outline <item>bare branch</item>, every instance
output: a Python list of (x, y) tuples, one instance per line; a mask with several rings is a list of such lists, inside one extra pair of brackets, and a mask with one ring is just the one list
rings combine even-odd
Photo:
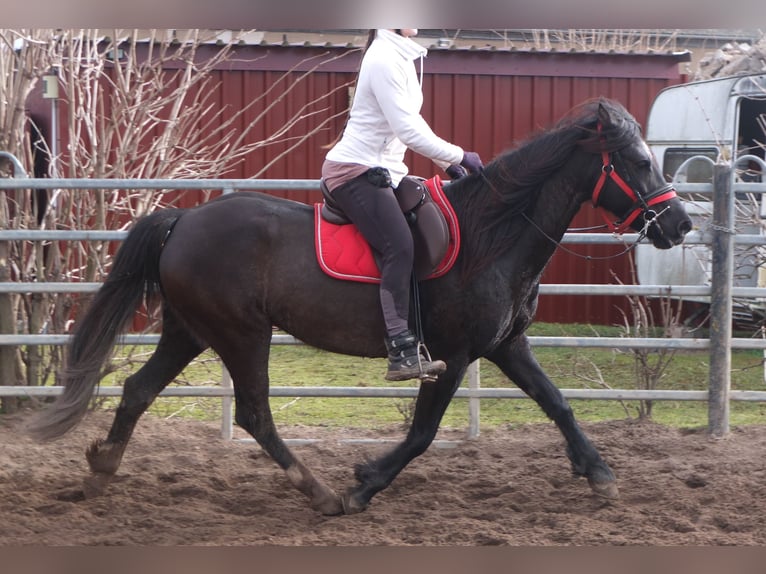
[[(238, 109), (217, 106), (218, 74), (232, 56), (239, 37), (235, 35), (201, 57), (201, 46), (212, 39), (196, 29), (177, 34), (164, 31), (68, 29), (64, 30), (0, 30), (0, 148), (25, 157), (25, 165), (32, 165), (26, 133), (25, 100), (42, 75), (56, 69), (59, 79), (60, 105), (65, 145), (51, 161), (55, 172), (64, 176), (86, 178), (215, 178), (227, 173), (254, 152), (267, 146), (285, 146), (278, 156), (258, 169), (258, 176), (293, 149), (329, 126), (338, 116), (327, 103), (347, 86), (340, 86), (291, 111), (277, 131), (256, 137), (267, 116), (322, 65), (348, 54), (322, 53), (281, 74), (269, 87)], [(36, 219), (33, 190), (0, 194), (13, 207), (14, 219), (6, 225), (17, 228), (48, 227), (58, 229), (125, 229), (137, 218), (177, 200), (178, 194), (164, 190), (96, 191), (53, 190), (42, 221)], [(98, 281), (110, 267), (113, 245), (107, 242), (72, 242), (54, 246), (36, 242), (12, 242), (7, 272), (19, 280)], [(76, 300), (71, 296), (32, 297), (11, 295), (12, 317), (6, 321), (32, 332), (65, 332)], [(41, 364), (30, 354), (22, 357), (31, 377), (39, 381), (56, 371), (55, 363)], [(47, 355), (51, 361), (61, 360), (52, 349)], [(4, 333), (15, 331), (0, 324)]]

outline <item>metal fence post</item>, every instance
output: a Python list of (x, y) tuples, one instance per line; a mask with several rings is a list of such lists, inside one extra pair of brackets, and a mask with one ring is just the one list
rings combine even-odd
[[(222, 438), (226, 440), (233, 440), (233, 428), (234, 422), (233, 420), (232, 409), (234, 402), (233, 397), (229, 395), (224, 395), (221, 400), (222, 413), (221, 426)], [(233, 382), (230, 373), (223, 362), (221, 360), (222, 372), (222, 387), (226, 389), (233, 389)], [(232, 187), (223, 187), (222, 194), (231, 194), (235, 191)]]
[[(233, 398), (227, 394), (221, 397), (222, 405), (221, 430), (222, 439), (229, 440), (233, 439), (233, 424), (234, 424), (232, 412)], [(233, 389), (233, 382), (230, 373), (222, 361), (222, 388), (227, 389)]]
[[(15, 364), (16, 352), (13, 347), (0, 347), (0, 385), (17, 385)], [(16, 318), (14, 314), (14, 298), (12, 294), (0, 294), (0, 333), (16, 334)], [(11, 241), (0, 241), (0, 282), (9, 284), (12, 280), (11, 271)], [(26, 179), (27, 175), (20, 161), (12, 153), (0, 151), (0, 160), (5, 164), (13, 168), (12, 179)], [(11, 203), (6, 191), (0, 191), (0, 231), (10, 230), (9, 204)], [(14, 411), (17, 406), (17, 398), (0, 399), (0, 406), (7, 411)]]
[[(468, 405), (469, 423), (467, 437), (471, 439), (477, 438), (480, 433), (480, 399), (477, 397), (472, 397), (468, 399)], [(477, 391), (480, 387), (480, 360), (476, 360), (468, 366), (469, 383), (469, 389)]]
[(714, 168), (713, 212), (711, 249), (712, 253), (711, 299), (710, 312), (710, 369), (709, 373), (708, 430), (711, 435), (719, 438), (725, 436), (729, 431), (729, 401), (731, 361), (732, 313), (731, 289), (733, 280), (734, 238), (734, 199), (732, 191), (733, 170), (729, 163), (717, 163)]

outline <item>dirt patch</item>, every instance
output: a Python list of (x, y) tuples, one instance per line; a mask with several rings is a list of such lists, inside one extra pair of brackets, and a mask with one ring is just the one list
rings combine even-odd
[[(727, 439), (713, 441), (703, 432), (684, 432), (649, 423), (622, 421), (583, 425), (617, 475), (622, 497), (618, 502), (608, 502), (592, 495), (585, 480), (572, 477), (559, 432), (549, 423), (484, 432), (479, 439), (451, 448), (432, 448), (406, 468), (390, 488), (377, 496), (365, 512), (353, 516), (323, 517), (310, 509), (305, 498), (290, 486), (282, 472), (255, 444), (222, 440), (216, 424), (142, 417), (118, 474), (105, 497), (84, 500), (80, 483), (87, 470), (83, 452), (91, 440), (105, 436), (112, 419), (108, 413), (93, 413), (64, 440), (41, 446), (20, 433), (21, 417), (0, 417), (0, 545), (619, 545), (766, 545), (766, 427), (735, 428)], [(319, 443), (293, 447), (305, 462), (339, 492), (352, 484), (352, 464), (387, 446), (338, 442), (347, 437), (379, 438), (381, 434), (308, 428), (280, 429), (285, 437), (325, 439)], [(440, 438), (460, 438), (457, 433), (443, 433)], [(397, 430), (388, 438), (401, 438)]]

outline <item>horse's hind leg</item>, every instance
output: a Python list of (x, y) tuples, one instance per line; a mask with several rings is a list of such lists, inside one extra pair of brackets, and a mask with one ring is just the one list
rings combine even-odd
[(269, 403), (269, 388), (268, 365), (272, 328), (270, 324), (252, 330), (253, 337), (240, 337), (234, 345), (229, 345), (229, 352), (219, 351), (232, 376), (236, 402), (235, 417), (236, 423), (254, 437), (257, 442), (284, 471), (292, 484), (310, 499), (311, 507), (326, 515), (341, 514), (343, 510), (339, 496), (329, 487), (314, 476), (311, 472), (292, 452), (280, 437), (276, 429)]
[(95, 440), (86, 451), (86, 456), (92, 474), (84, 479), (84, 495), (89, 497), (100, 495), (114, 476), (120, 464), (125, 450), (138, 420), (162, 390), (180, 373), (189, 362), (202, 352), (205, 347), (169, 312), (165, 312), (163, 319), (163, 330), (156, 350), (146, 363), (135, 373), (126, 379), (120, 404), (117, 409), (113, 423), (106, 439)]

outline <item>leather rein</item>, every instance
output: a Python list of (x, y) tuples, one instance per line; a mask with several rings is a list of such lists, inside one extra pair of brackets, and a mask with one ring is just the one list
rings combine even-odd
[[(542, 234), (559, 248), (568, 253), (589, 260), (596, 260), (609, 259), (623, 255), (634, 248), (646, 235), (648, 229), (663, 212), (658, 213), (651, 207), (677, 196), (676, 189), (669, 183), (664, 185), (644, 196), (637, 193), (632, 188), (617, 172), (612, 160), (613, 152), (606, 152), (603, 145), (601, 153), (602, 161), (601, 173), (590, 196), (594, 207), (600, 209), (607, 225), (584, 230), (592, 230), (606, 227), (613, 233), (622, 235), (640, 214), (644, 214), (645, 224), (640, 232), (637, 240), (625, 248), (622, 252), (602, 257), (595, 257), (580, 254), (563, 246), (560, 242), (551, 237), (530, 218), (522, 212), (523, 217)], [(598, 204), (607, 179), (611, 179), (617, 186), (633, 203), (628, 212), (621, 220), (613, 222), (603, 207)], [(600, 122), (597, 127), (599, 134), (602, 128)], [(483, 174), (486, 183), (490, 182)], [(601, 137), (602, 144), (605, 140)]]

